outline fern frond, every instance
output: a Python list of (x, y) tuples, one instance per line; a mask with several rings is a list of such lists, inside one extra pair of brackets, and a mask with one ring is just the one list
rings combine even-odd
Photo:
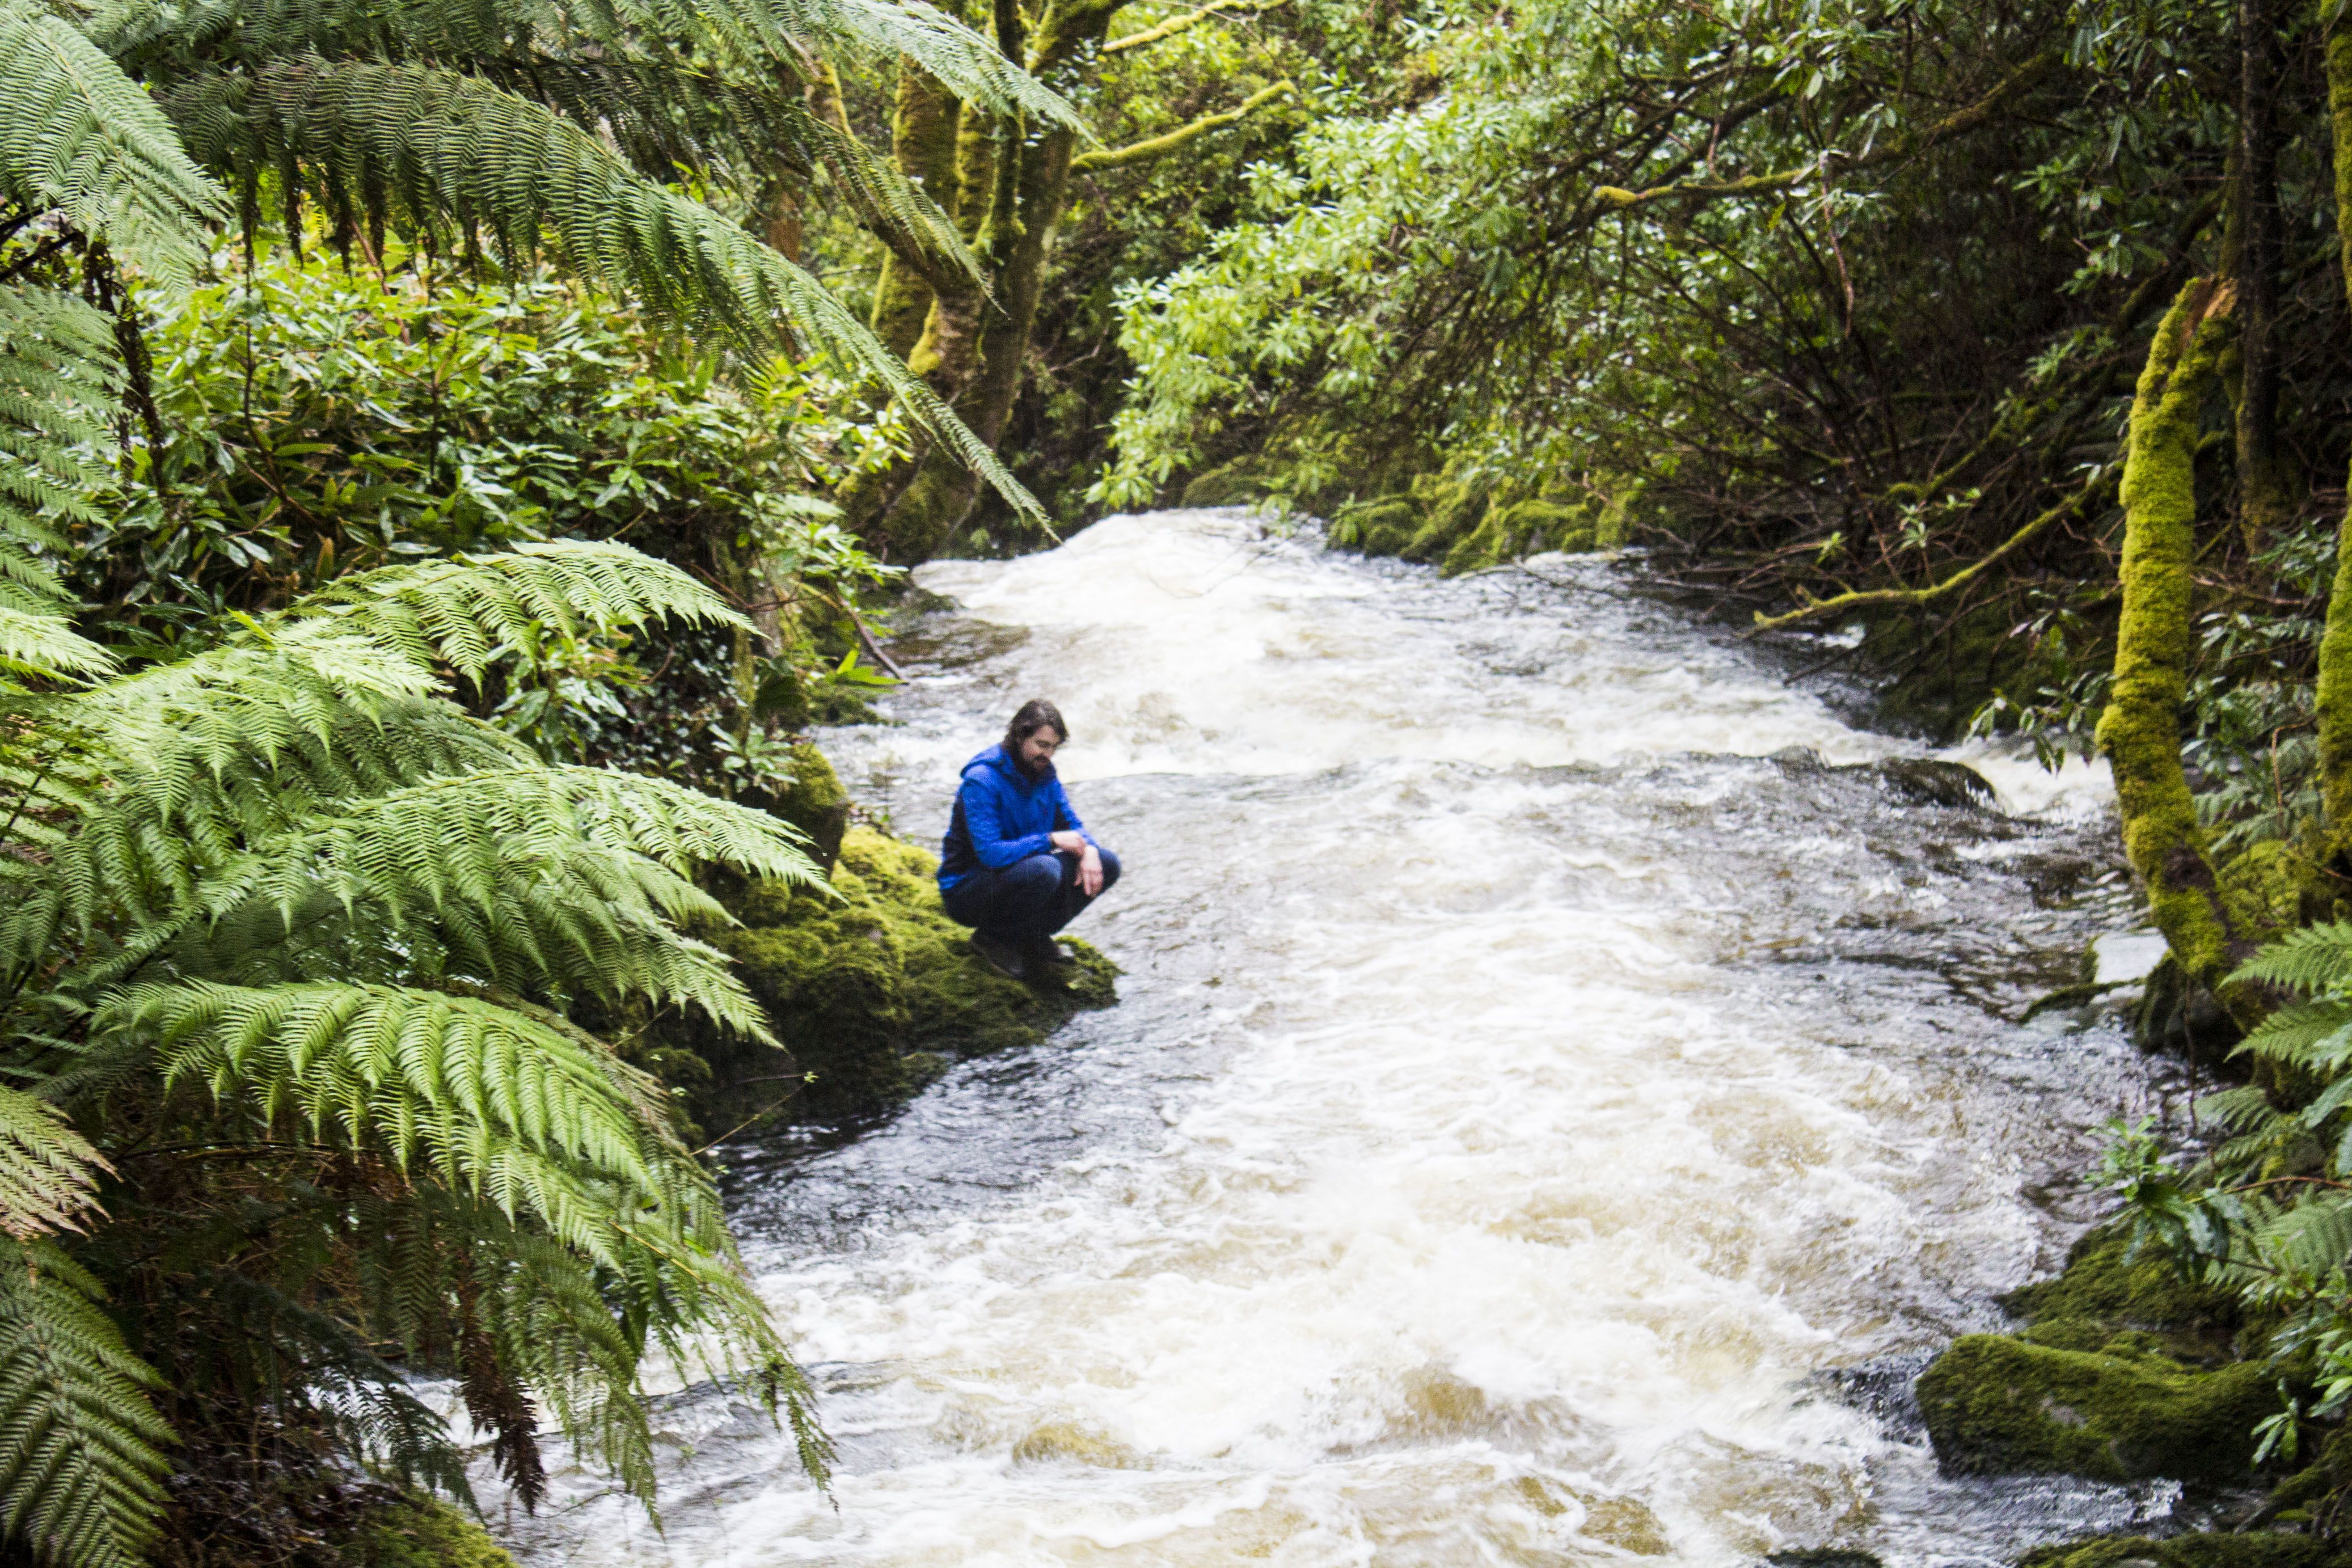
[(1072, 105), (1007, 58), (993, 42), (923, 0), (733, 0), (728, 9), (744, 24), (787, 35), (795, 26), (818, 41), (850, 49), (875, 62), (905, 57), (961, 98), (1002, 115), (1023, 115), (1041, 122), (1066, 126), (1092, 140), (1082, 116)]
[(200, 255), (203, 226), (227, 214), (226, 194), (192, 161), (153, 100), (109, 57), (59, 16), (28, 0), (0, 0), (0, 194), (31, 212), (60, 211), (74, 225), (168, 283), (184, 279)]
[(46, 677), (94, 674), (112, 669), (116, 663), (110, 652), (75, 632), (65, 617), (0, 607), (0, 668), (17, 674)]
[(162, 1450), (174, 1439), (142, 1392), (160, 1380), (124, 1343), (121, 1333), (98, 1304), (103, 1296), (95, 1280), (49, 1241), (27, 1240), (0, 1247), (0, 1531), (26, 1543), (45, 1561), (86, 1568), (136, 1568), (143, 1563), (166, 1498), (161, 1480), (169, 1467)]
[(75, 633), (64, 617), (73, 606), (45, 556), (66, 547), (51, 519), (90, 520), (80, 493), (96, 477), (97, 465), (89, 454), (104, 441), (114, 407), (118, 367), (108, 318), (69, 295), (46, 288), (0, 287), (0, 669), (15, 674), (48, 677), (95, 673), (112, 667), (105, 650)]
[(2352, 923), (2332, 922), (2298, 928), (2264, 946), (2232, 975), (2229, 983), (2266, 983), (2314, 993), (2352, 984)]
[(2319, 1001), (2284, 1008), (2267, 1017), (2235, 1047), (2231, 1054), (2248, 1054), (2315, 1071), (2334, 1071), (2352, 1061), (2352, 1003)]
[(480, 1195), (509, 1217), (530, 1213), (563, 1243), (612, 1269), (625, 1269), (644, 1236), (668, 1235), (709, 1253), (724, 1247), (716, 1197), (703, 1174), (676, 1144), (657, 1085), (561, 1020), (480, 998), (383, 986), (318, 984), (257, 988), (194, 983), (133, 987), (99, 1009), (93, 1033), (152, 1039), (167, 1082), (201, 1082), (222, 1104), (246, 1109), (267, 1124), (289, 1116), (314, 1136), (355, 1146), (378, 1145), (404, 1169), (420, 1166), (461, 1190)]
[(638, 301), (655, 320), (713, 337), (758, 360), (804, 337), (846, 370), (884, 384), (919, 426), (990, 483), (1024, 516), (1043, 523), (1043, 508), (934, 392), (814, 277), (709, 208), (641, 176), (608, 147), (548, 108), (473, 78), (431, 68), (310, 58), (263, 65), (250, 76), (203, 75), (169, 88), (163, 99), (204, 162), (232, 165), (257, 156), (309, 170), (345, 189), (337, 199), (345, 208), (366, 206), (362, 187), (429, 226), (451, 220), (468, 233), (485, 229), (509, 256), (533, 255), (548, 236), (569, 266), (602, 286)]
[(2258, 1132), (2281, 1119), (2265, 1092), (2257, 1085), (2241, 1084), (2200, 1097), (2194, 1103), (2199, 1115), (2240, 1133)]
[(395, 565), (342, 578), (273, 616), (255, 635), (267, 636), (269, 623), (316, 619), (356, 631), (428, 668), (436, 659), (476, 679), (502, 647), (529, 654), (552, 632), (567, 639), (659, 620), (740, 626), (749, 623), (715, 594), (675, 567), (620, 544), (572, 540), (520, 544), (509, 552), (488, 556), (462, 555), (424, 563)]
[(2352, 1198), (2332, 1193), (2312, 1197), (2282, 1211), (2257, 1230), (2257, 1241), (2264, 1254), (2296, 1273), (2315, 1277), (2342, 1268), (2352, 1256)]
[[(62, 538), (36, 517), (45, 512), (86, 520), (92, 517), (79, 492), (100, 472), (88, 451), (104, 444), (116, 406), (120, 369), (111, 320), (87, 302), (58, 289), (22, 286), (0, 289), (0, 525), (29, 544), (57, 549)], [(41, 583), (50, 596), (57, 594), (53, 577), (44, 570)]]
[(97, 1149), (67, 1124), (56, 1107), (18, 1090), (0, 1086), (0, 1231), (20, 1242), (58, 1230), (79, 1230), (94, 1205), (98, 1174), (112, 1169)]

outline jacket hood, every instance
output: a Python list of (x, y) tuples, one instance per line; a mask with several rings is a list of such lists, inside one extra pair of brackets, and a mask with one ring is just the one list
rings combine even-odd
[(1000, 742), (977, 754), (965, 764), (962, 771), (966, 776), (975, 768), (984, 767), (1002, 776), (1024, 790), (1035, 789), (1055, 778), (1055, 768), (1050, 762), (1044, 775), (1035, 777), (1027, 774)]

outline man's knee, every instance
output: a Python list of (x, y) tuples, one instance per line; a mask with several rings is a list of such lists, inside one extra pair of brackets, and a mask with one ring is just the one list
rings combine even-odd
[(1067, 873), (1058, 854), (1048, 852), (1028, 857), (1006, 868), (1000, 873), (999, 897), (1010, 896), (1024, 902), (1049, 897), (1065, 881)]
[(1118, 882), (1121, 872), (1121, 866), (1118, 856), (1111, 851), (1097, 846), (1097, 852), (1102, 869), (1102, 890), (1107, 891)]

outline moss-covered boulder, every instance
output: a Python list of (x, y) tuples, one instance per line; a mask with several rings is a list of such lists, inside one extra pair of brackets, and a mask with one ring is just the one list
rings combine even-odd
[(803, 741), (790, 747), (788, 778), (777, 788), (745, 801), (766, 810), (793, 825), (808, 837), (811, 858), (829, 875), (838, 856), (851, 814), (851, 798), (828, 760), (815, 746)]
[(1423, 508), (1409, 494), (1390, 494), (1340, 507), (1333, 517), (1329, 538), (1336, 547), (1357, 549), (1368, 556), (1401, 556), (1421, 526)]
[(1188, 481), (1179, 498), (1181, 507), (1204, 508), (1253, 504), (1274, 494), (1274, 485), (1281, 474), (1278, 466), (1260, 455), (1251, 453), (1204, 472)]
[(2195, 1370), (2129, 1341), (2111, 1341), (2105, 1351), (2065, 1349), (2004, 1335), (1968, 1335), (1958, 1341), (1920, 1376), (1916, 1394), (1939, 1460), (1950, 1470), (1983, 1474), (2065, 1473), (2116, 1482), (2150, 1477), (2215, 1480), (2241, 1479), (2252, 1468), (2255, 1424), (2278, 1407), (2273, 1376), (2258, 1363), (2237, 1363), (2211, 1371)]
[(2251, 1469), (2256, 1423), (2277, 1407), (2274, 1372), (2237, 1356), (2264, 1336), (2248, 1326), (2233, 1294), (2184, 1280), (2165, 1257), (2133, 1253), (2126, 1227), (2111, 1224), (2078, 1240), (2060, 1275), (2012, 1291), (2001, 1304), (2028, 1322), (2018, 1336), (1972, 1335), (1958, 1340), (1919, 1379), (1916, 1396), (1940, 1459), (1952, 1469), (1982, 1473), (2064, 1472), (2116, 1480), (2152, 1476), (2242, 1480)]
[(707, 1038), (699, 1044), (714, 1079), (697, 1097), (697, 1118), (727, 1124), (792, 1094), (781, 1114), (792, 1119), (828, 1119), (872, 1113), (907, 1098), (956, 1058), (1034, 1042), (1077, 1009), (1112, 1004), (1117, 967), (1080, 940), (1063, 939), (1076, 961), (1065, 985), (1024, 985), (1006, 979), (982, 963), (940, 905), (934, 858), (920, 849), (862, 826), (846, 831), (830, 880), (831, 893), (770, 881), (723, 886), (719, 894), (741, 925), (709, 935), (733, 957), (789, 1055), (739, 1042)]
[(356, 1568), (516, 1568), (513, 1559), (476, 1521), (455, 1506), (436, 1499), (410, 1494), (369, 1510), (340, 1553)]
[(2242, 1533), (2197, 1533), (2167, 1538), (2117, 1535), (2095, 1537), (2032, 1549), (2019, 1559), (2018, 1568), (2336, 1568), (2346, 1560), (2336, 1549), (2312, 1535), (2273, 1531), (2257, 1531)]
[(2027, 1333), (2040, 1342), (2063, 1348), (2099, 1349), (2125, 1333), (2147, 1335), (2166, 1354), (2190, 1364), (2218, 1364), (2233, 1357), (2243, 1322), (2240, 1302), (2232, 1292), (2185, 1280), (2168, 1259), (2149, 1250), (2134, 1257), (2127, 1226), (2111, 1224), (2084, 1234), (2070, 1250), (2064, 1270), (2053, 1278), (2027, 1285), (2001, 1298), (2001, 1306), (2031, 1325)]

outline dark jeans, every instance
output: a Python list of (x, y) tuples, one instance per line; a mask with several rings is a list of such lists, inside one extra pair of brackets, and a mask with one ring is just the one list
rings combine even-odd
[[(1049, 939), (1093, 902), (1076, 884), (1078, 857), (1051, 851), (1026, 858), (1001, 870), (979, 867), (941, 895), (946, 913), (959, 924), (978, 928), (983, 934), (1023, 944)], [(1118, 860), (1109, 850), (1099, 850), (1105, 892), (1116, 883), (1121, 872)]]

